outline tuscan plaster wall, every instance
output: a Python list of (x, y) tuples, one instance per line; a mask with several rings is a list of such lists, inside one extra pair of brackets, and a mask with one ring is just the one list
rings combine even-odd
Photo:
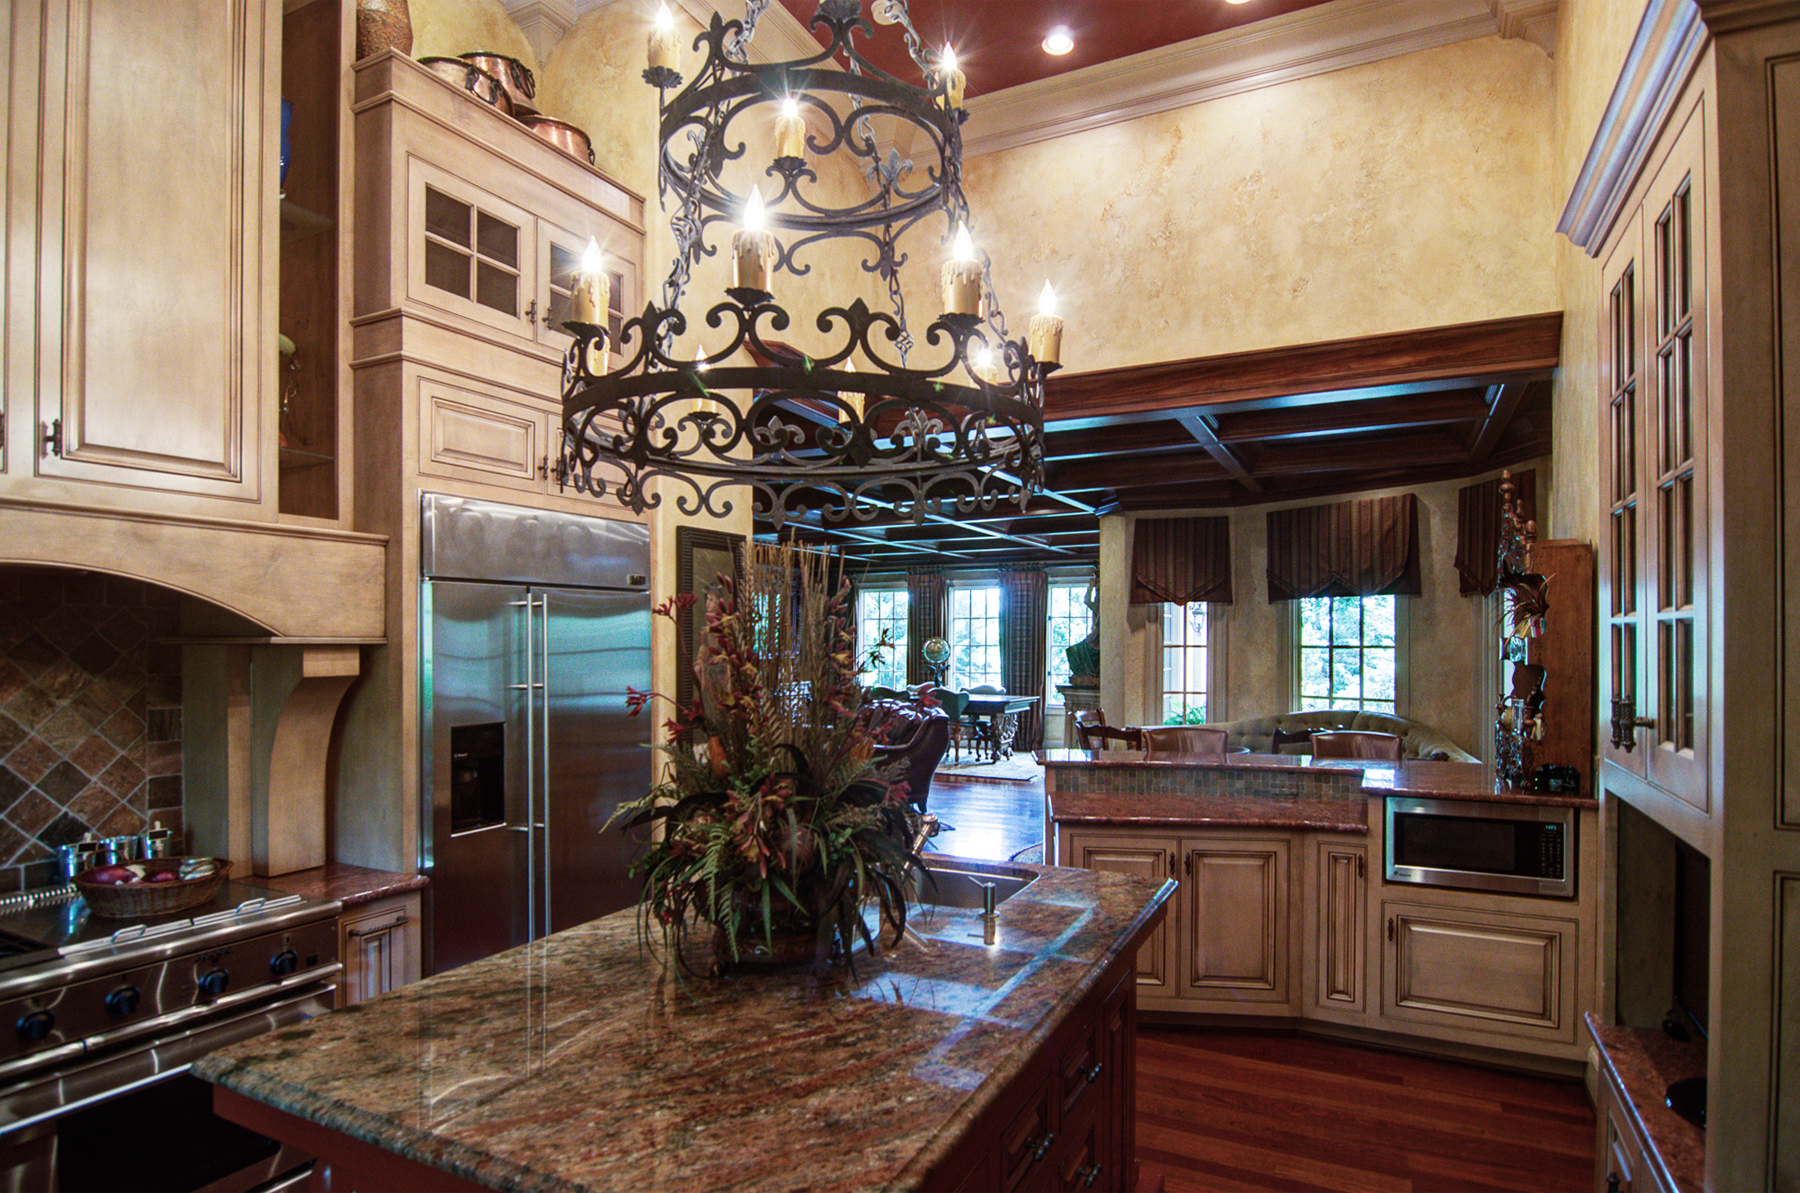
[[(1223, 643), (1222, 691), (1210, 694), (1209, 720), (1221, 720), (1268, 715), (1291, 708), (1287, 657), (1291, 605), (1267, 600), (1266, 514), (1274, 509), (1411, 492), (1418, 497), (1422, 594), (1402, 602), (1408, 657), (1406, 715), (1438, 729), (1472, 754), (1489, 756), (1493, 668), (1486, 665), (1485, 650), (1493, 638), (1493, 602), (1460, 594), (1456, 569), (1458, 489), (1500, 474), (1496, 469), (1478, 477), (1319, 499), (1226, 509), (1184, 509), (1109, 516), (1101, 519), (1100, 608), (1127, 610), (1127, 617), (1103, 619), (1102, 703), (1115, 723), (1138, 724), (1158, 721), (1161, 605), (1129, 606), (1132, 527), (1140, 517), (1222, 515), (1231, 517), (1234, 604), (1214, 606), (1215, 643)], [(1553, 462), (1547, 457), (1519, 464), (1514, 471), (1536, 469), (1540, 512), (1552, 507)]]
[[(1597, 541), (1599, 518), (1599, 465), (1600, 461), (1597, 357), (1601, 300), (1599, 263), (1563, 237), (1557, 237), (1557, 268), (1565, 315), (1560, 369), (1555, 384), (1553, 451), (1564, 486), (1563, 499), (1552, 512), (1551, 536)], [(1578, 176), (1646, 5), (1641, 0), (1562, 0), (1558, 14), (1558, 51), (1555, 62), (1555, 197), (1558, 216)]]
[(1017, 331), (1047, 276), (1057, 287), (1069, 323), (1063, 362), (1077, 371), (1294, 344), (1557, 309), (1551, 64), (1537, 46), (1495, 37), (1468, 41), (1249, 92), (971, 159), (965, 165), (974, 234), (993, 257), (995, 281)]
[(487, 50), (519, 59), (536, 72), (540, 64), (528, 40), (499, 0), (408, 0), (414, 38), (412, 57), (455, 56), (471, 51)]

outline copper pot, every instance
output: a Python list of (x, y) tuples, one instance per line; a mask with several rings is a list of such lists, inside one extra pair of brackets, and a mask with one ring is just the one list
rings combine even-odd
[(421, 64), (439, 76), (473, 94), (479, 99), (508, 115), (513, 115), (511, 100), (500, 79), (487, 70), (461, 58), (429, 56), (417, 60)]
[(540, 115), (523, 117), (521, 122), (535, 134), (565, 152), (594, 164), (594, 156), (589, 135), (583, 130), (565, 121)]
[(461, 57), (499, 79), (514, 107), (529, 106), (529, 101), (535, 98), (535, 79), (530, 69), (517, 59), (487, 51), (464, 52)]

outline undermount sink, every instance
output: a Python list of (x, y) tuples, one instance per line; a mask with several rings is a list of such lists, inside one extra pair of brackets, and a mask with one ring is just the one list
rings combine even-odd
[(1011, 898), (1037, 877), (1034, 872), (1007, 867), (997, 867), (991, 872), (973, 867), (951, 865), (929, 866), (926, 871), (916, 877), (916, 899), (919, 904), (954, 908), (981, 909), (984, 905), (984, 884), (993, 884), (995, 906)]

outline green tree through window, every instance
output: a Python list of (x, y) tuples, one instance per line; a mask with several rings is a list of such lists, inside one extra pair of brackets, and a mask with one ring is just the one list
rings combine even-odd
[(1209, 667), (1209, 629), (1208, 606), (1202, 602), (1184, 605), (1164, 603), (1163, 610), (1162, 654), (1163, 672), (1162, 724), (1203, 724), (1206, 720)]
[(1397, 632), (1397, 599), (1392, 596), (1314, 598), (1298, 601), (1298, 709), (1304, 711), (1338, 708), (1392, 714), (1397, 711), (1398, 667)]

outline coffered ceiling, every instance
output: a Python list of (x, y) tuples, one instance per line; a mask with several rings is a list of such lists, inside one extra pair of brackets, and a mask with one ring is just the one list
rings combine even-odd
[[(995, 91), (1316, 6), (1326, 0), (1141, 0), (907, 0), (909, 16), (927, 47), (954, 46), (973, 95), (990, 95)], [(920, 74), (899, 37), (860, 39), (858, 46), (877, 66), (903, 79), (913, 80)], [(1047, 33), (1061, 26), (1073, 34), (1074, 48), (1063, 56), (1050, 55), (1041, 47)], [(804, 25), (817, 12), (818, 0), (781, 0), (783, 7)]]
[(1009, 505), (990, 514), (878, 523), (846, 530), (807, 526), (803, 539), (837, 546), (861, 565), (878, 570), (924, 564), (966, 567), (1018, 562), (1085, 563), (1097, 557), (1100, 513), (1261, 504), (1472, 476), (1547, 453), (1551, 440), (1550, 381), (1559, 359), (1562, 314), (1538, 315), (1050, 378), (1046, 398), (1046, 488), (1022, 511)]

